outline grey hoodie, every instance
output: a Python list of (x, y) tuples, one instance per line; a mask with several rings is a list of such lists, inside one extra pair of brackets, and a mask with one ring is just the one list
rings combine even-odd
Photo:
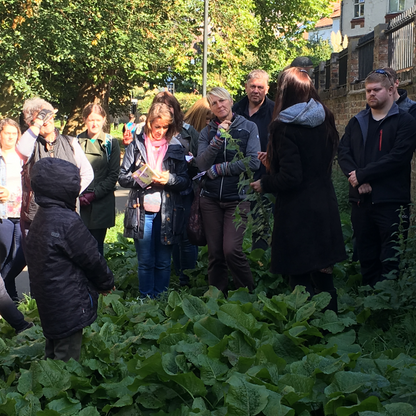
[(307, 103), (305, 102), (296, 104), (280, 112), (278, 117), (281, 122), (286, 123), (290, 123), (305, 126), (312, 128), (317, 127), (325, 121), (325, 112), (324, 108), (321, 103), (317, 102), (313, 99), (310, 99)]

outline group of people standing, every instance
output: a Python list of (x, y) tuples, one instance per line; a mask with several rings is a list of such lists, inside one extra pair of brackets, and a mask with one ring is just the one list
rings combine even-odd
[[(154, 99), (142, 128), (136, 128), (128, 142), (121, 166), (119, 142), (103, 131), (108, 117), (100, 104), (90, 104), (82, 110), (86, 130), (75, 138), (63, 135), (54, 127), (55, 111), (51, 104), (39, 98), (25, 101), (23, 115), (28, 128), (20, 138), (19, 125), (9, 119), (0, 121), (0, 216), (10, 229), (8, 241), (4, 241), (5, 231), (0, 234), (0, 270), (7, 286), (0, 289), (0, 304), (4, 304), (5, 287), (13, 299), (17, 295), (13, 280), (27, 261), (32, 293), (37, 302), (46, 341), (46, 357), (64, 359), (79, 358), (83, 327), (95, 320), (98, 293), (108, 294), (114, 287), (114, 278), (103, 257), (104, 241), (107, 229), (115, 224), (115, 182), (130, 190), (124, 217), (124, 236), (133, 238), (138, 258), (139, 296), (155, 298), (168, 289), (172, 259), (182, 286), (190, 283), (185, 271), (195, 267), (199, 249), (189, 241), (186, 228), (194, 195), (198, 193), (209, 258), (208, 282), (227, 295), (229, 271), (236, 287), (254, 288), (253, 276), (242, 247), (250, 206), (246, 199), (248, 191), (276, 194), (271, 254), (271, 272), (288, 276), (291, 287), (303, 284), (311, 296), (322, 291), (330, 293), (329, 309), (337, 312), (337, 295), (332, 276), (333, 265), (346, 257), (337, 202), (331, 176), (335, 156), (349, 181), (353, 224), (364, 283), (374, 285), (397, 268), (394, 250), (400, 215), (407, 221), (410, 198), (410, 161), (416, 145), (416, 122), (412, 116), (416, 104), (397, 90), (397, 75), (390, 68), (374, 70), (365, 81), (368, 107), (351, 119), (340, 143), (333, 114), (320, 99), (307, 70), (290, 66), (279, 75), (275, 103), (267, 97), (269, 77), (265, 71), (255, 70), (248, 75), (245, 87), (247, 95), (236, 104), (225, 88), (215, 87), (184, 115), (176, 98), (168, 92), (160, 92)], [(0, 310), (18, 332), (31, 326), (18, 313), (12, 300), (8, 298), (6, 311)], [(239, 186), (240, 176), (247, 174), (247, 167), (255, 173), (250, 187)], [(253, 234), (253, 247), (267, 248), (266, 241)], [(241, 219), (237, 228), (235, 221), (237, 209)], [(198, 177), (198, 185), (191, 180)]]

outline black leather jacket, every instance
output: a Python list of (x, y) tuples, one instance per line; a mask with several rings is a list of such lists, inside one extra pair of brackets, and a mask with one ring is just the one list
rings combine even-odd
[[(161, 187), (161, 240), (162, 244), (169, 245), (177, 242), (183, 231), (185, 218), (184, 209), (180, 192), (188, 188), (190, 183), (187, 164), (185, 160), (183, 147), (177, 139), (173, 138), (169, 144), (163, 163), (163, 170), (170, 172), (168, 183)], [(141, 167), (141, 165), (147, 163), (147, 154), (143, 136), (141, 132), (127, 148), (120, 170), (119, 183), (122, 187), (131, 188), (125, 212), (124, 225), (124, 236), (130, 238), (139, 239), (143, 239), (145, 216), (145, 211), (143, 207), (144, 196), (146, 192), (147, 188), (141, 188), (132, 177), (132, 173)]]

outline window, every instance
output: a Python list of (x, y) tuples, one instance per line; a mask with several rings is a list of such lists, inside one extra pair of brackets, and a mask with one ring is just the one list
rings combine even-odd
[(403, 11), (405, 6), (405, 0), (389, 0), (389, 12), (396, 12)]
[[(359, 18), (364, 17), (364, 4), (365, 0), (354, 0), (354, 18)], [(395, 0), (397, 1), (403, 1), (401, 0)], [(393, 1), (395, 1), (394, 0), (390, 0)]]

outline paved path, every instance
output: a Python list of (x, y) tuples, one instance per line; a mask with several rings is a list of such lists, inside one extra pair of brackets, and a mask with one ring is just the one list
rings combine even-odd
[[(22, 272), (16, 279), (16, 283), (17, 291), (20, 298), (23, 293), (30, 294), (29, 285), (29, 279), (27, 269), (26, 267)], [(124, 188), (119, 187), (115, 192), (116, 200), (116, 213), (124, 212), (125, 205), (128, 197), (129, 190)]]

